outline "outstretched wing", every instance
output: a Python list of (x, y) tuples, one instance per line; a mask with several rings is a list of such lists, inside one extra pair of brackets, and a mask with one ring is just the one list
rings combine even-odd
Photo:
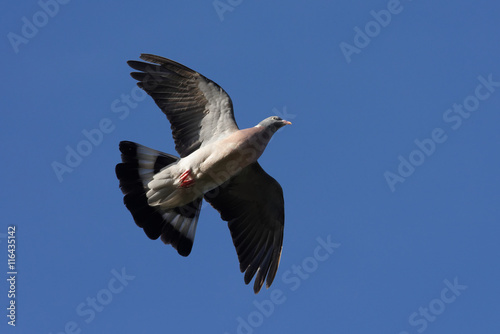
[(275, 277), (279, 265), (282, 247), (284, 226), (284, 205), (283, 192), (279, 183), (265, 172), (256, 161), (244, 169), (237, 175), (220, 186), (205, 194), (205, 198), (213, 207), (219, 211), (223, 220), (227, 221), (240, 263), (240, 271), (245, 273), (244, 280), (247, 285), (256, 274), (254, 285), (254, 292), (258, 293), (267, 277), (266, 287), (270, 287)]
[(231, 98), (219, 85), (193, 70), (183, 65), (168, 59), (158, 56), (146, 54), (142, 54), (140, 58), (151, 63), (135, 61), (128, 61), (129, 66), (140, 72), (132, 72), (130, 76), (139, 81), (138, 86), (146, 91), (165, 114), (171, 123), (171, 127), (177, 150), (181, 157), (185, 157), (203, 145), (238, 130), (234, 117)]

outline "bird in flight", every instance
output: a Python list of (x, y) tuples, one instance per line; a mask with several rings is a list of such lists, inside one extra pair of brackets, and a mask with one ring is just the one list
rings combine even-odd
[(255, 277), (254, 291), (257, 295), (265, 280), (267, 289), (271, 286), (277, 272), (281, 256), (284, 226), (284, 205), (283, 192), (279, 183), (264, 171), (257, 161), (275, 132), (282, 127), (291, 123), (276, 116), (266, 118), (254, 127), (239, 130), (234, 117), (232, 101), (228, 95), (219, 85), (195, 71), (179, 63), (156, 55), (142, 54), (140, 58), (146, 62), (128, 61), (128, 65), (136, 71), (130, 74), (141, 88), (151, 96), (170, 121), (175, 147), (181, 158), (128, 141), (122, 141), (119, 146), (122, 162), (116, 165), (116, 173), (124, 198), (124, 203), (138, 226), (152, 239), (160, 238), (166, 244), (171, 244), (181, 256), (188, 256), (192, 248), (197, 224), (203, 198), (219, 211), (222, 219), (227, 222), (246, 285)]

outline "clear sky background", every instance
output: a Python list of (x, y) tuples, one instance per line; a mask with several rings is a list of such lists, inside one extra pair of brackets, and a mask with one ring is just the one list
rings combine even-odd
[[(500, 129), (500, 5), (492, 0), (439, 2), (423, 1), (254, 1), (71, 1), (64, 3), (28, 1), (4, 3), (1, 13), (2, 46), (0, 135), (2, 146), (2, 217), (0, 225), (0, 299), (1, 333), (381, 333), (400, 334), (429, 333), (499, 333), (500, 268), (497, 261), (500, 250)], [(286, 218), (283, 251), (279, 271), (271, 288), (254, 295), (251, 286), (245, 286), (227, 226), (209, 205), (203, 206), (192, 254), (185, 259), (171, 247), (148, 239), (124, 206), (113, 167), (120, 161), (118, 142), (128, 140), (175, 154), (169, 123), (150, 98), (136, 90), (126, 60), (137, 59), (141, 53), (159, 54), (189, 66), (220, 84), (232, 96), (238, 125), (245, 129), (274, 114), (294, 122), (275, 136), (260, 161), (264, 169), (281, 183), (284, 191)], [(16, 328), (8, 326), (7, 226), (16, 225)], [(67, 162), (68, 151), (84, 152)], [(66, 167), (57, 173), (53, 166)]]

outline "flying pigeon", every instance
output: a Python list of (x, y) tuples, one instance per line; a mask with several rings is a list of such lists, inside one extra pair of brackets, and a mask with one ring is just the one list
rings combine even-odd
[(258, 293), (267, 277), (266, 287), (270, 287), (276, 275), (281, 255), (284, 229), (284, 205), (283, 192), (280, 184), (263, 170), (257, 161), (275, 132), (282, 127), (291, 123), (276, 116), (268, 117), (254, 127), (240, 130), (235, 121), (231, 99), (219, 85), (195, 71), (174, 61), (156, 55), (142, 54), (140, 58), (146, 62), (128, 61), (128, 65), (138, 72), (132, 72), (131, 76), (138, 81), (137, 85), (149, 94), (171, 123), (172, 133), (180, 158), (128, 141), (122, 141), (119, 146), (122, 162), (116, 165), (116, 173), (124, 198), (124, 203), (138, 226), (152, 239), (160, 238), (166, 244), (171, 244), (181, 256), (188, 256), (192, 248), (203, 197), (219, 212), (222, 219), (227, 221), (246, 285), (255, 277), (254, 292)]

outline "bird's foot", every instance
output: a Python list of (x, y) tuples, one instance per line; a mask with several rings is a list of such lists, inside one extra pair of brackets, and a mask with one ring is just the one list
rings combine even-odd
[(188, 188), (192, 186), (195, 182), (191, 175), (191, 170), (189, 169), (182, 173), (180, 177), (181, 182), (179, 186), (181, 188)]

